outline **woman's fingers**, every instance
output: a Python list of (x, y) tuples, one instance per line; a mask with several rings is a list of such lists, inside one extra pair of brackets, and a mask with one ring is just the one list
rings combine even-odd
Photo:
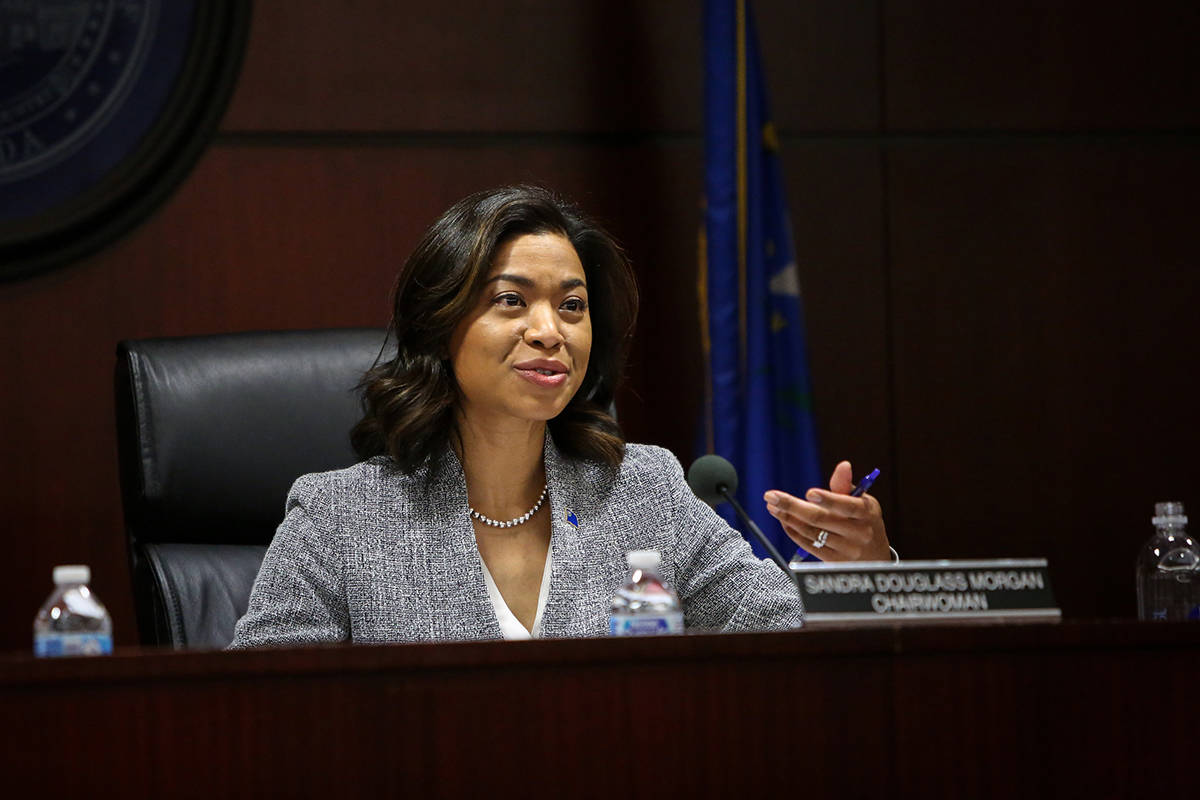
[(856, 498), (849, 494), (854, 489), (851, 462), (843, 461), (837, 464), (831, 477), (829, 490), (812, 488), (801, 499), (782, 491), (772, 490), (764, 494), (769, 512), (779, 520), (785, 531), (798, 545), (824, 560), (885, 560), (889, 559), (888, 540), (880, 505), (869, 493)]
[(847, 495), (853, 490), (853, 476), (851, 462), (843, 460), (837, 464), (830, 478), (830, 488), (833, 492), (845, 495)]
[(865, 519), (871, 516), (871, 509), (865, 495), (860, 497), (855, 497), (845, 494), (839, 494), (829, 491), (815, 488), (809, 490), (805, 496), (808, 503), (826, 508), (833, 512), (852, 519)]
[[(823, 532), (807, 526), (803, 528), (796, 528), (784, 523), (783, 528), (791, 540), (807, 552), (814, 555), (823, 561), (831, 562), (856, 560), (861, 548), (845, 537), (839, 534), (827, 531)], [(825, 539), (818, 539), (822, 532)], [(818, 540), (823, 543), (818, 545)]]
[(798, 528), (809, 527), (814, 529), (813, 537), (822, 530), (841, 535), (855, 541), (864, 542), (870, 538), (869, 516), (863, 509), (862, 498), (825, 494), (820, 504), (812, 503), (778, 491), (770, 491), (765, 494), (769, 512), (783, 523)]
[[(768, 502), (768, 510), (782, 525), (786, 533), (800, 546), (825, 560), (858, 559), (872, 536), (869, 521), (842, 515), (829, 504), (815, 504), (804, 501), (782, 492), (771, 491), (764, 495)], [(823, 547), (816, 547), (816, 542), (823, 531), (825, 535)]]

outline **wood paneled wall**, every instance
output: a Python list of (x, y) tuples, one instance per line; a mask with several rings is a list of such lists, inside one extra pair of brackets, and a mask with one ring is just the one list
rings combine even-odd
[[(885, 472), (878, 489), (896, 545), (906, 557), (1048, 556), (1063, 608), (1072, 617), (1133, 613), (1132, 561), (1156, 499), (1200, 503), (1186, 470), (1200, 440), (1190, 417), (1198, 257), (1193, 189), (1200, 177), (1200, 81), (1194, 56), (1200, 13), (1190, 1), (1152, 2), (1112, 11), (1081, 0), (995, 4), (976, 0), (759, 0), (755, 5), (787, 176), (808, 314), (817, 410), (826, 464), (842, 457)], [(0, 498), (9, 577), (0, 584), (0, 648), (23, 648), (54, 563), (89, 561), (124, 644), (135, 640), (117, 485), (111, 384), (114, 344), (122, 338), (255, 329), (383, 324), (393, 274), (419, 234), (447, 205), (472, 190), (513, 181), (541, 182), (573, 197), (608, 224), (633, 256), (643, 291), (643, 318), (619, 412), (631, 438), (666, 445), (688, 463), (701, 388), (695, 291), (696, 236), (702, 180), (700, 5), (689, 0), (401, 4), (376, 0), (338, 4), (259, 0), (243, 77), (217, 139), (190, 178), (160, 212), (116, 246), (56, 273), (1, 287)]]

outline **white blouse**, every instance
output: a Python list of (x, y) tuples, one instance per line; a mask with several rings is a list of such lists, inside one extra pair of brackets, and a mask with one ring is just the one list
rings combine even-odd
[(481, 559), (484, 577), (489, 597), (496, 614), (503, 637), (507, 640), (524, 640), (540, 637), (543, 613), (546, 605), (552, 564), (552, 545), (548, 547), (537, 603), (537, 608), (532, 630), (527, 630), (511, 611), (500, 592), (485, 562)]

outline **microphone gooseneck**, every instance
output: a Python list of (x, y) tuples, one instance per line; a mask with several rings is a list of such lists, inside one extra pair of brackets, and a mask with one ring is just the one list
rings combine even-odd
[(799, 588), (797, 578), (776, 548), (738, 503), (734, 496), (738, 486), (738, 478), (736, 470), (730, 462), (719, 455), (709, 454), (696, 459), (688, 470), (687, 479), (689, 485), (698, 497), (711, 505), (716, 505), (722, 502), (730, 502), (743, 525), (747, 526), (772, 559)]

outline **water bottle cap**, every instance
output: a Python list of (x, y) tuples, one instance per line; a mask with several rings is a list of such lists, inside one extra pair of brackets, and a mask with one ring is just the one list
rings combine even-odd
[(1184, 512), (1184, 504), (1181, 502), (1160, 502), (1155, 504), (1155, 515), (1152, 519), (1152, 524), (1156, 526), (1170, 525), (1186, 525), (1188, 520)]
[(661, 559), (660, 553), (655, 550), (635, 550), (627, 552), (627, 561), (630, 569), (637, 569), (650, 570), (657, 569), (660, 563)]
[(86, 584), (90, 582), (90, 567), (87, 565), (60, 565), (53, 568), (53, 581), (56, 585), (71, 584)]

